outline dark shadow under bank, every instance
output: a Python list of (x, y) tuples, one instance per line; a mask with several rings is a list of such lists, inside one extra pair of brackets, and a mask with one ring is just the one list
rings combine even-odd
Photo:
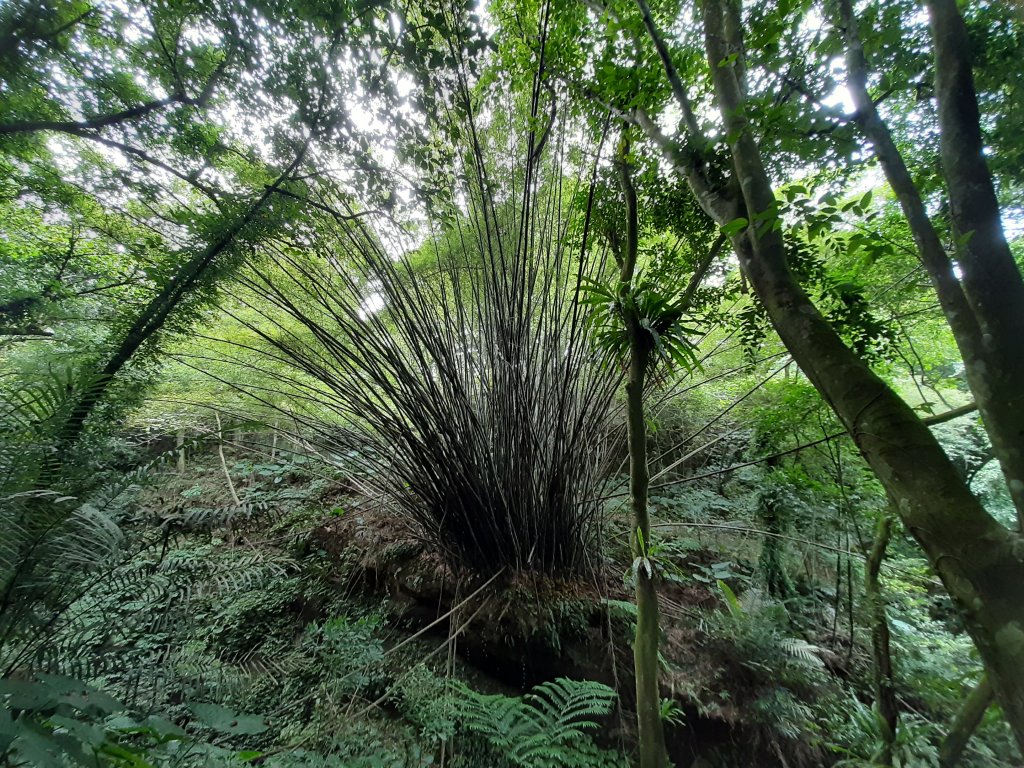
[[(621, 710), (610, 717), (594, 738), (603, 746), (618, 749), (635, 741), (630, 595), (620, 576), (610, 572), (587, 580), (561, 580), (529, 574), (501, 575), (488, 584), (484, 577), (455, 574), (440, 558), (426, 550), (399, 520), (385, 513), (365, 513), (333, 519), (313, 533), (312, 544), (330, 554), (345, 589), (387, 600), (392, 622), (411, 632), (420, 632), (441, 644), (457, 626), (461, 629), (453, 646), (464, 671), (506, 693), (521, 693), (540, 683), (562, 677), (599, 681), (618, 690)], [(737, 679), (718, 697), (723, 664), (699, 638), (695, 621), (666, 616), (663, 652), (668, 669), (662, 676), (662, 696), (674, 700), (679, 710), (665, 732), (671, 759), (676, 768), (723, 768), (759, 766), (790, 767), (828, 765), (836, 759), (821, 748), (799, 739), (786, 739), (758, 724), (744, 721), (742, 698), (742, 679)], [(672, 606), (689, 614), (715, 606), (717, 599), (708, 588), (665, 584), (660, 590)], [(694, 691), (705, 691), (718, 705), (695, 699)]]

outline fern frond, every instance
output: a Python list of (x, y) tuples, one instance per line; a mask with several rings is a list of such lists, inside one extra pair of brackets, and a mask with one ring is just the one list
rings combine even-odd
[(739, 603), (743, 611), (747, 614), (754, 614), (766, 608), (768, 604), (765, 593), (760, 589), (753, 587), (748, 587), (739, 598)]
[(235, 559), (230, 562), (220, 564), (209, 572), (203, 580), (190, 586), (189, 597), (204, 597), (213, 594), (225, 594), (245, 592), (259, 587), (271, 580), (286, 575), (288, 571), (287, 562), (283, 559), (269, 559), (261, 553), (255, 551), (252, 555)]
[(598, 724), (589, 718), (602, 717), (612, 711), (616, 696), (614, 690), (600, 683), (593, 681), (575, 681), (564, 678), (559, 678), (554, 681), (543, 683), (535, 687), (527, 697), (541, 713), (561, 727), (596, 728)]
[(41, 558), (50, 562), (50, 571), (56, 574), (84, 572), (103, 567), (111, 567), (119, 561), (122, 554), (125, 539), (120, 527), (110, 514), (104, 512), (89, 504), (83, 504), (73, 511), (47, 538), (40, 550)]
[(483, 736), (514, 764), (526, 768), (555, 768), (574, 765), (572, 744), (583, 737), (583, 732), (598, 727), (594, 719), (611, 713), (616, 697), (615, 691), (600, 683), (559, 678), (539, 685), (522, 698), (481, 694), (461, 685), (462, 696), (456, 700), (463, 727)]
[(825, 670), (825, 665), (819, 655), (821, 649), (817, 646), (811, 644), (800, 638), (790, 637), (783, 637), (779, 642), (780, 647), (787, 655), (800, 662), (818, 669)]
[(271, 507), (265, 500), (256, 502), (244, 502), (239, 506), (232, 505), (214, 508), (196, 507), (188, 507), (182, 514), (180, 520), (183, 530), (190, 531), (204, 531), (237, 527), (241, 523), (249, 523), (265, 514)]

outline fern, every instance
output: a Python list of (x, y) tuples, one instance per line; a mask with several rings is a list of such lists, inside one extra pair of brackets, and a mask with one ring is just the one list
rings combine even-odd
[(541, 684), (521, 698), (477, 693), (465, 686), (460, 686), (462, 696), (457, 699), (457, 708), (463, 727), (482, 736), (513, 764), (522, 768), (559, 768), (582, 765), (577, 743), (585, 737), (584, 731), (598, 728), (596, 720), (612, 711), (617, 696), (610, 687), (594, 681), (577, 681), (560, 678), (554, 681)]
[(51, 570), (57, 574), (76, 573), (111, 567), (119, 563), (123, 554), (125, 538), (120, 526), (110, 514), (90, 504), (83, 504), (73, 511), (55, 530), (40, 547), (39, 555), (43, 559), (49, 561)]
[(811, 644), (800, 638), (792, 637), (783, 637), (779, 642), (779, 647), (789, 656), (801, 663), (820, 670), (825, 670), (825, 665), (819, 655), (821, 649), (817, 646)]

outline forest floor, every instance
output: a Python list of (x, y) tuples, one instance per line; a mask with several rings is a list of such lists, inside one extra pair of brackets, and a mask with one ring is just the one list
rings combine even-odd
[[(568, 579), (526, 574), (476, 575), (455, 570), (428, 549), (398, 511), (359, 492), (359, 484), (344, 476), (318, 477), (302, 462), (233, 461), (221, 466), (215, 455), (195, 456), (184, 474), (165, 473), (136, 500), (141, 525), (171, 533), (162, 562), (201, 557), (211, 567), (190, 608), (191, 632), (199, 635), (171, 661), (179, 689), (159, 693), (168, 703), (198, 696), (263, 717), (270, 729), (255, 739), (257, 748), (283, 751), (287, 742), (319, 754), (341, 755), (342, 765), (422, 765), (460, 730), (447, 714), (424, 706), (425, 700), (440, 701), (448, 679), (460, 680), (481, 693), (520, 697), (537, 685), (559, 678), (598, 681), (617, 690), (619, 705), (593, 737), (613, 765), (632, 744), (632, 594), (623, 522), (614, 513), (605, 531), (604, 554), (591, 574)], [(676, 765), (819, 765), (830, 762), (826, 739), (808, 722), (808, 702), (835, 693), (851, 665), (862, 663), (862, 652), (825, 637), (797, 633), (778, 605), (748, 586), (760, 549), (742, 536), (715, 532), (697, 538), (679, 535), (666, 539), (659, 597), (663, 624), (662, 675), (670, 749)], [(473, 750), (446, 745), (452, 765), (488, 765)], [(226, 467), (243, 506), (235, 507), (225, 475)]]

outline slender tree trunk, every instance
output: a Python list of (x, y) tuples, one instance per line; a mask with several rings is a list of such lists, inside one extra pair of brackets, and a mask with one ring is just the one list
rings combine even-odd
[(935, 88), (939, 120), (941, 157), (949, 198), (958, 263), (967, 300), (978, 322), (982, 356), (991, 363), (970, 383), (1020, 519), (1024, 512), (1024, 311), (1024, 280), (1011, 252), (1003, 230), (1000, 209), (993, 180), (985, 159), (981, 122), (970, 57), (972, 46), (965, 24), (955, 0), (928, 0), (935, 55)]
[(660, 625), (654, 569), (649, 554), (651, 532), (648, 508), (649, 475), (644, 400), (645, 377), (650, 363), (651, 341), (649, 334), (642, 326), (631, 294), (638, 250), (638, 207), (636, 193), (627, 162), (628, 144), (624, 139), (618, 164), (620, 180), (626, 202), (626, 232), (624, 252), (620, 262), (620, 304), (629, 341), (629, 375), (626, 386), (627, 406), (627, 427), (630, 473), (630, 498), (633, 521), (631, 541), (636, 577), (637, 621), (634, 650), (640, 768), (665, 768), (668, 763), (660, 708), (661, 702), (658, 674), (658, 653)]
[(237, 493), (227, 465), (223, 447), (224, 442), (221, 422), (219, 414), (215, 413), (217, 429), (218, 445), (218, 453), (224, 476), (225, 476), (229, 491), (236, 507), (242, 507), (240, 499)]
[(185, 437), (185, 431), (182, 427), (177, 433), (176, 443), (177, 455), (177, 471), (179, 475), (184, 475), (186, 470)]
[(646, 437), (643, 396), (645, 374), (649, 355), (643, 344), (631, 344), (630, 376), (626, 386), (629, 452), (630, 456), (630, 493), (634, 530), (632, 538), (634, 558), (641, 558), (641, 564), (636, 570), (637, 625), (634, 646), (640, 762), (641, 768), (661, 768), (668, 763), (660, 711), (660, 693), (658, 677), (658, 654), (660, 627), (659, 611), (653, 570), (650, 566), (647, 551), (650, 546), (650, 522), (647, 508), (649, 476), (647, 464)]
[(920, 259), (927, 270), (964, 361), (966, 375), (1019, 515), (1024, 514), (1024, 316), (1017, 308), (1024, 305), (1024, 282), (1005, 240), (992, 178), (984, 158), (980, 119), (969, 57), (971, 45), (955, 0), (928, 0), (935, 51), (935, 81), (940, 129), (941, 156), (956, 241), (958, 279), (954, 265), (927, 212), (925, 202), (891, 134), (868, 91), (869, 69), (852, 0), (838, 0), (839, 25), (846, 41), (848, 86), (857, 111), (855, 118), (867, 136), (908, 221)]
[(941, 768), (953, 768), (959, 763), (967, 744), (983, 718), (986, 711), (993, 701), (993, 689), (987, 674), (970, 693), (959, 711), (949, 732), (943, 740), (940, 747), (939, 758)]
[(882, 726), (883, 750), (879, 760), (881, 765), (892, 767), (899, 715), (895, 692), (890, 641), (890, 630), (879, 578), (881, 567), (891, 534), (892, 520), (884, 511), (878, 522), (873, 543), (865, 565), (865, 598), (870, 614), (875, 695)]

